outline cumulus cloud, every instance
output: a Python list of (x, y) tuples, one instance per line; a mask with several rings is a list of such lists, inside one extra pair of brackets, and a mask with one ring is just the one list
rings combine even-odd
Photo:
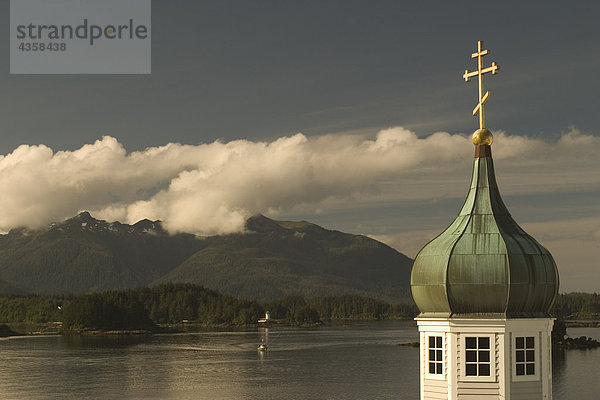
[[(242, 140), (195, 145), (170, 144), (129, 153), (116, 139), (108, 136), (73, 151), (54, 151), (48, 147), (23, 145), (0, 159), (0, 228), (6, 230), (19, 226), (37, 227), (70, 217), (83, 210), (90, 210), (95, 217), (132, 223), (144, 218), (162, 220), (169, 231), (203, 234), (225, 233), (243, 230), (245, 218), (257, 213), (277, 214), (302, 207), (316, 211), (325, 204), (360, 198), (390, 198), (394, 200), (435, 197), (445, 190), (454, 195), (464, 194), (464, 184), (454, 187), (453, 182), (465, 182), (464, 167), (470, 165), (473, 149), (468, 136), (438, 132), (422, 139), (400, 126), (376, 132), (371, 138), (360, 135), (329, 135), (310, 137), (298, 134), (268, 142)], [(500, 132), (495, 132), (494, 159), (502, 163), (505, 173), (519, 177), (509, 189), (515, 192), (549, 190), (544, 183), (551, 183), (552, 187), (598, 184), (600, 138), (573, 130), (554, 143)], [(525, 167), (535, 178), (525, 184), (522, 175)]]

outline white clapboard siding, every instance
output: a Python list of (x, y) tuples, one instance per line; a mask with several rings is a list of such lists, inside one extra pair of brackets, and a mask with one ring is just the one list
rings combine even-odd
[(542, 380), (536, 381), (514, 382), (511, 383), (511, 400), (540, 400), (540, 394), (542, 391)]
[(460, 395), (476, 395), (478, 394), (483, 396), (494, 395), (498, 399), (499, 391), (499, 387), (498, 383), (494, 382), (487, 383), (485, 382), (459, 382), (458, 388), (457, 392), (460, 399)]
[(424, 391), (426, 399), (437, 400), (448, 400), (448, 382), (444, 380), (440, 380), (426, 379), (424, 383)]
[[(551, 356), (550, 333), (554, 321), (550, 318), (491, 319), (448, 318), (416, 318), (420, 333), (421, 400), (548, 400), (552, 398), (551, 387)], [(493, 344), (492, 354), (491, 377), (478, 377), (464, 376), (464, 336), (489, 336)], [(536, 349), (536, 375), (529, 377), (518, 377), (514, 376), (513, 341), (514, 336), (537, 336)], [(444, 334), (444, 374), (438, 378), (427, 375), (427, 351), (426, 334)]]

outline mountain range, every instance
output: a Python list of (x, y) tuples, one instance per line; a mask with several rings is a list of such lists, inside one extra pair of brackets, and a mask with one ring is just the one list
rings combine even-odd
[(276, 221), (261, 215), (248, 218), (244, 233), (200, 237), (190, 234), (168, 234), (159, 221), (142, 220), (132, 225), (95, 219), (86, 211), (72, 218), (40, 229), (17, 228), (0, 237), (0, 293), (29, 294), (55, 294), (82, 293), (138, 287), (170, 282), (194, 283), (220, 292), (247, 299), (270, 300), (289, 295), (300, 295), (308, 298), (320, 296), (353, 293), (395, 302), (410, 298), (409, 285), (412, 260), (388, 246), (368, 237), (329, 230), (308, 222)]

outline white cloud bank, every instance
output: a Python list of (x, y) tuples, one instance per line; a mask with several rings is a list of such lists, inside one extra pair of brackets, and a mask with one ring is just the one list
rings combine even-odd
[[(70, 217), (83, 210), (88, 210), (98, 218), (132, 223), (144, 218), (162, 220), (169, 231), (203, 234), (226, 233), (242, 230), (246, 218), (257, 213), (277, 214), (301, 207), (316, 210), (333, 199), (338, 202), (356, 198), (385, 197), (387, 188), (394, 187), (393, 200), (429, 198), (443, 192), (458, 196), (465, 194), (464, 166), (471, 163), (473, 147), (468, 136), (439, 132), (422, 139), (400, 126), (380, 131), (373, 138), (357, 135), (332, 135), (309, 137), (299, 134), (269, 142), (255, 142), (244, 140), (196, 145), (169, 144), (128, 153), (116, 139), (108, 136), (74, 151), (53, 151), (50, 147), (22, 145), (9, 154), (0, 157), (0, 229), (7, 230), (19, 226), (38, 227)], [(600, 187), (600, 138), (573, 130), (552, 143), (521, 136), (512, 136), (496, 131), (493, 149), (496, 163), (502, 163), (503, 176), (511, 176), (506, 185), (501, 181), (503, 192), (524, 193), (595, 187)]]

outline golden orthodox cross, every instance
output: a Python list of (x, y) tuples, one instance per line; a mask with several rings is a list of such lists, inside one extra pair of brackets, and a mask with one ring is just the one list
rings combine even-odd
[(478, 58), (478, 69), (474, 71), (470, 72), (466, 69), (463, 77), (467, 83), (469, 82), (471, 77), (478, 76), (479, 84), (479, 102), (473, 111), (473, 116), (479, 114), (480, 129), (485, 129), (485, 120), (484, 103), (488, 100), (490, 93), (489, 91), (484, 93), (484, 74), (490, 72), (495, 75), (498, 71), (499, 67), (494, 61), (491, 66), (487, 68), (483, 68), (483, 57), (490, 52), (487, 50), (483, 50), (483, 41), (478, 41), (478, 47), (477, 52), (472, 54), (472, 58)]

